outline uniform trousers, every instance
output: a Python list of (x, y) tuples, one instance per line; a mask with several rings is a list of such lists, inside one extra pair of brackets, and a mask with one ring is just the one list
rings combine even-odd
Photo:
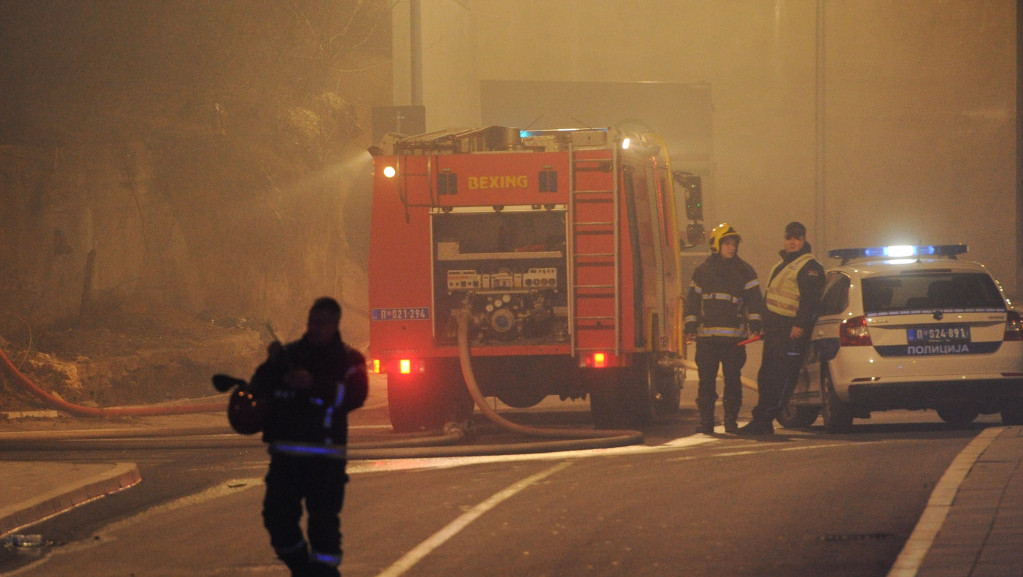
[(263, 503), (263, 520), (270, 537), (272, 546), (279, 556), (291, 567), (293, 562), (300, 562), (302, 556), (295, 553), (305, 553), (305, 539), (300, 525), (304, 500), (307, 517), (307, 530), (310, 567), (320, 565), (316, 574), (336, 575), (341, 556), (340, 514), (343, 504), (347, 479), (345, 460), (321, 457), (272, 454), (266, 478), (266, 491)]
[(771, 422), (788, 400), (794, 390), (809, 342), (809, 338), (791, 339), (787, 327), (785, 331), (764, 332), (762, 360), (758, 376), (758, 402), (752, 412), (753, 420), (759, 422)]
[(723, 376), (723, 404), (727, 410), (733, 407), (736, 412), (741, 405), (742, 397), (741, 370), (745, 364), (747, 356), (745, 347), (736, 345), (738, 339), (697, 338), (695, 360), (698, 370), (699, 382), (697, 396), (697, 405), (713, 407), (717, 399), (716, 384), (719, 365)]

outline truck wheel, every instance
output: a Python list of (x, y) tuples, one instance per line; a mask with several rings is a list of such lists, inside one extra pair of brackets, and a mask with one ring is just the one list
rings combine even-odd
[(658, 393), (658, 383), (656, 362), (651, 355), (643, 355), (636, 358), (636, 363), (632, 368), (621, 371), (623, 377), (618, 384), (623, 394), (623, 403), (627, 411), (627, 425), (639, 427), (648, 425), (656, 419), (656, 401)]
[(398, 433), (417, 432), (426, 428), (426, 421), (424, 417), (425, 406), (420, 391), (422, 387), (412, 379), (398, 378), (388, 375), (388, 411), (393, 430)]
[(467, 420), (471, 417), (474, 407), (474, 403), (463, 378), (458, 360), (445, 358), (428, 361), (422, 374), (410, 376), (388, 375), (388, 406), (392, 428), (397, 432), (413, 432), (438, 429), (448, 422), (459, 422)]
[(680, 412), (680, 405), (682, 385), (684, 381), (685, 377), (684, 369), (676, 368), (667, 369), (660, 367), (656, 367), (657, 385), (657, 391), (658, 395), (656, 400), (655, 407), (657, 414), (663, 416), (676, 414)]
[(623, 397), (619, 386), (618, 369), (583, 369), (580, 378), (587, 382), (589, 391), (591, 415), (597, 429), (616, 429), (623, 428), (627, 421), (627, 413), (624, 409)]

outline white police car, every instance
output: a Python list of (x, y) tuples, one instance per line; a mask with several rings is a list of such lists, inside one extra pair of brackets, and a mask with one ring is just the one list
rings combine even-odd
[(801, 376), (778, 420), (784, 427), (808, 427), (822, 414), (826, 433), (849, 431), (854, 418), (869, 418), (871, 411), (898, 409), (935, 409), (944, 421), (956, 424), (970, 423), (980, 414), (1000, 413), (1004, 424), (1023, 424), (1023, 322), (1002, 292), (1001, 287), (982, 264), (955, 258), (967, 250), (966, 245), (940, 245), (831, 250), (829, 256), (842, 259), (842, 265), (830, 270)]

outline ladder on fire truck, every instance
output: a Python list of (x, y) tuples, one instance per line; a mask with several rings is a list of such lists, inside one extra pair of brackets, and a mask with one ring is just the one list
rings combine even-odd
[[(620, 308), (619, 255), (618, 152), (615, 146), (610, 171), (606, 156), (579, 155), (573, 146), (569, 151), (570, 170), (568, 219), (569, 223), (569, 315), (572, 324), (571, 341), (572, 354), (586, 357), (595, 352), (613, 352), (616, 356), (620, 354)], [(609, 349), (609, 339), (613, 337), (613, 346)]]

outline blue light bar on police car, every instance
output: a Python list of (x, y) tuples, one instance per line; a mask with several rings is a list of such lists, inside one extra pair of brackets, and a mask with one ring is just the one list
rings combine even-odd
[(925, 256), (943, 256), (953, 258), (957, 255), (967, 253), (967, 245), (963, 244), (953, 245), (895, 245), (878, 247), (834, 249), (828, 252), (831, 258), (840, 258), (844, 262), (852, 259), (873, 257), (888, 258), (907, 258)]

